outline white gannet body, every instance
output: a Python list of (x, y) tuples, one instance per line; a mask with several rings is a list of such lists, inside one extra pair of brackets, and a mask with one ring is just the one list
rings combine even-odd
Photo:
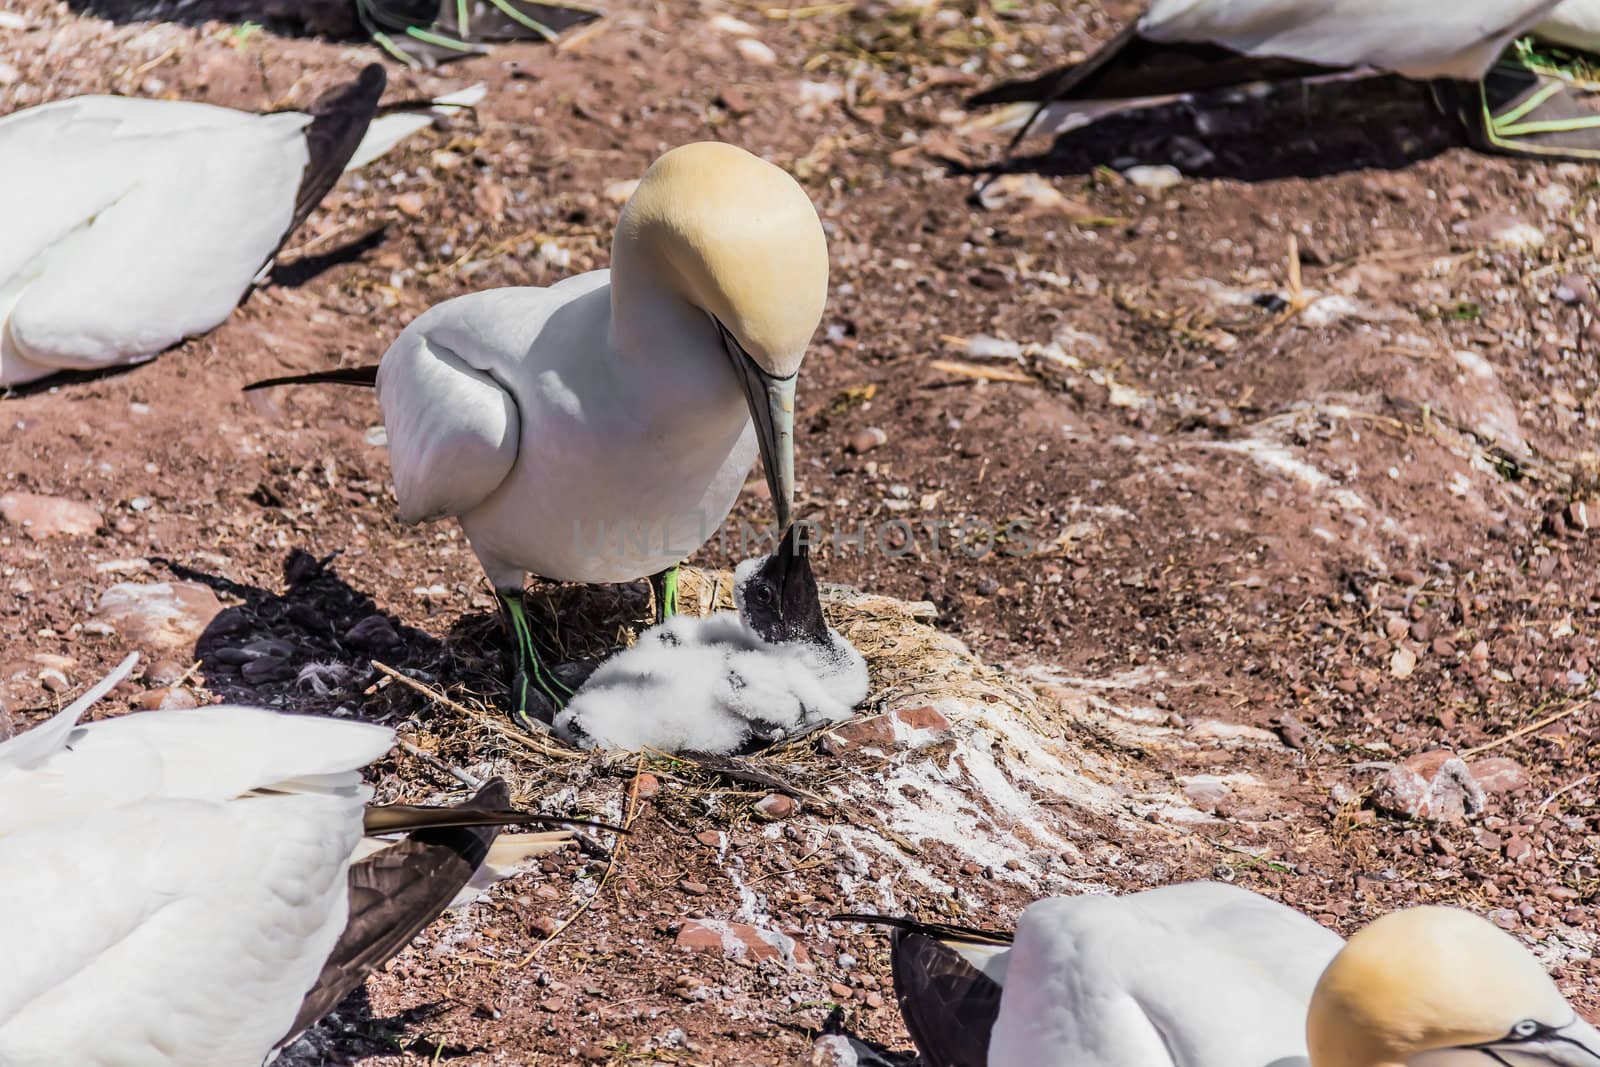
[(1473, 81), (1479, 79), (1511, 41), (1546, 15), (1559, 0), (1460, 0), (1449, 4), (1397, 3), (1392, 0), (1155, 0), (1137, 25), (1140, 36), (1163, 43), (1201, 43), (1218, 45), (1246, 55), (1286, 58), (1327, 67), (1368, 66), (1416, 79), (1451, 78)]
[[(367, 790), (359, 769), (389, 749), (394, 735), (383, 727), (242, 708), (206, 708), (136, 714), (79, 727), (74, 723), (98, 694), (92, 692), (45, 726), (0, 745), (0, 905), (11, 918), (0, 935), (0, 1065), (26, 1067), (71, 1063), (88, 1067), (256, 1067), (287, 1031), (346, 925), (349, 861), (362, 838)], [(303, 788), (289, 795), (245, 797), (252, 789)]]
[(1485, 920), (1456, 908), (1420, 907), (1393, 913), (1360, 930), (1348, 943), (1294, 910), (1237, 887), (1202, 881), (1116, 897), (1050, 898), (1027, 907), (1013, 937), (893, 919), (895, 984), (903, 1013), (929, 1067), (1223, 1067), (1452, 1067), (1487, 1062), (1574, 1067), (1600, 1061), (1600, 1033), (1575, 1015), (1527, 949)]
[(773, 555), (744, 561), (735, 571), (736, 612), (718, 612), (707, 617), (675, 616), (643, 633), (634, 645), (612, 656), (592, 674), (554, 721), (557, 733), (584, 746), (732, 754), (756, 744), (770, 744), (849, 717), (868, 692), (869, 675), (863, 656), (841, 635), (825, 623), (806, 551), (794, 549), (794, 526)]
[(730, 511), (759, 447), (783, 526), (792, 497), (793, 380), (821, 314), (827, 283), (826, 245), (819, 220), (803, 190), (785, 172), (731, 145), (709, 142), (679, 147), (654, 163), (625, 207), (613, 242), (612, 268), (570, 278), (548, 288), (509, 288), (473, 294), (438, 305), (412, 323), (384, 355), (376, 375), (401, 517), (414, 522), (455, 515), (497, 589), (519, 589), (527, 572), (552, 580), (603, 582), (633, 580), (672, 567), (707, 540)]
[(448, 850), (419, 837), (386, 842), (363, 834), (515, 821), (504, 814), (505, 785), (487, 802), (448, 809), (370, 808), (360, 769), (392, 747), (393, 730), (363, 723), (228, 706), (136, 713), (79, 727), (81, 714), (133, 667), (131, 656), (111, 676), (47, 723), (0, 744), (0, 907), (9, 918), (0, 934), (0, 1064), (10, 1067), (258, 1067), (267, 1055), (338, 1002), (346, 992), (449, 904), (488, 852), (493, 833), (469, 830), (481, 851), (453, 839)]
[(402, 113), (373, 119), (386, 80), (381, 67), (373, 65), (355, 81), (321, 97), (309, 112), (252, 113), (199, 103), (85, 95), (25, 109), (0, 118), (0, 203), (8, 206), (0, 248), (0, 386), (17, 386), (65, 370), (93, 370), (150, 359), (185, 338), (219, 326), (347, 166), (373, 159), (426, 119)]
[(1551, 15), (1561, 0), (1465, 0), (1453, 4), (1403, 3), (1392, 0), (1154, 0), (1143, 15), (1085, 61), (1023, 81), (1003, 84), (974, 95), (968, 105), (1009, 104), (971, 122), (970, 129), (1014, 130), (1013, 146), (1029, 131), (1066, 132), (1120, 111), (1161, 105), (1196, 93), (1290, 78), (1342, 78), (1384, 71), (1419, 80), (1478, 82), (1512, 42)]

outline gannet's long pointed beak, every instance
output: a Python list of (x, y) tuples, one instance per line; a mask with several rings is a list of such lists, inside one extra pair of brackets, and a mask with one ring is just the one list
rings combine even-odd
[[(1600, 1067), (1600, 1032), (1580, 1018), (1560, 1028), (1532, 1022), (1522, 1023), (1503, 1039), (1464, 1047), (1464, 1050), (1478, 1051), (1501, 1063), (1520, 1064), (1547, 1064), (1553, 1067)], [(1427, 1054), (1414, 1058), (1412, 1062), (1423, 1064), (1430, 1062)]]
[(783, 378), (776, 378), (763, 369), (745, 350), (736, 338), (718, 321), (724, 345), (743, 385), (752, 419), (756, 427), (762, 462), (776, 514), (778, 531), (783, 534), (791, 525), (794, 493), (794, 407), (798, 374)]

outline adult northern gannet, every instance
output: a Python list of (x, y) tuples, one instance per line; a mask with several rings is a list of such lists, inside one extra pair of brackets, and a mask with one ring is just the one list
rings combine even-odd
[(654, 575), (659, 613), (671, 614), (674, 566), (708, 540), (730, 511), (759, 449), (780, 530), (788, 529), (793, 501), (793, 410), (797, 373), (825, 303), (828, 273), (826, 239), (811, 200), (788, 173), (732, 145), (704, 141), (675, 148), (653, 163), (624, 207), (614, 236), (611, 267), (565, 279), (548, 288), (500, 288), (459, 297), (428, 310), (403, 331), (377, 366), (267, 380), (246, 388), (316, 381), (377, 384), (402, 521), (457, 517), (499, 598), (514, 648), (513, 699), (515, 715), (549, 722), (571, 689), (541, 667), (522, 602), (525, 575), (575, 582), (620, 582)]
[[(1028, 80), (1001, 85), (971, 97), (969, 107), (1022, 102), (984, 124), (1003, 129), (1020, 122), (1012, 141), (1013, 148), (1048, 110), (1043, 128), (1064, 131), (1127, 108), (1163, 103), (1186, 94), (1266, 80), (1325, 75), (1356, 68), (1390, 72), (1421, 81), (1479, 83), (1514, 40), (1555, 15), (1562, 0), (1460, 0), (1445, 5), (1384, 0), (1154, 0), (1143, 15), (1085, 61)], [(1491, 136), (1513, 129), (1495, 146), (1517, 151), (1516, 126), (1508, 126), (1504, 114), (1487, 112), (1468, 125)], [(1512, 115), (1511, 123), (1527, 118), (1525, 113)], [(1584, 5), (1594, 0), (1567, 0)]]
[[(223, 322), (345, 170), (369, 162), (427, 119), (399, 114), (375, 118), (386, 80), (382, 67), (370, 64), (355, 80), (322, 96), (308, 112), (249, 113), (206, 104), (92, 95), (56, 101), (0, 117), (0, 203), (8, 206), (4, 240), (0, 240), (0, 387), (20, 385), (65, 370), (95, 370), (149, 359), (185, 338), (207, 332)], [(483, 95), (477, 87), (463, 94), (400, 107), (414, 110), (468, 104)]]
[[(136, 654), (77, 701), (39, 727), (0, 743), (0, 907), (9, 918), (0, 932), (0, 1063), (10, 1067), (253, 1067), (315, 1021), (452, 902), (478, 870), (502, 862), (501, 843), (524, 855), (554, 846), (553, 834), (494, 838), (501, 823), (558, 821), (509, 810), (506, 784), (490, 781), (474, 800), (456, 808), (372, 807), (359, 770), (392, 747), (393, 730), (356, 722), (233, 707), (141, 712), (79, 726), (81, 714), (131, 671)], [(393, 843), (372, 835), (412, 831)]]
[(1463, 1067), (1481, 1063), (1594, 1067), (1600, 1063), (1600, 1032), (1575, 1014), (1538, 963), (1514, 938), (1468, 911), (1428, 906), (1396, 911), (1368, 925), (1347, 942), (1291, 908), (1227, 884), (1198, 881), (1117, 897), (1048, 898), (1025, 908), (1015, 935), (860, 915), (838, 918), (894, 926), (892, 956), (896, 993), (908, 1027), (929, 1067)]

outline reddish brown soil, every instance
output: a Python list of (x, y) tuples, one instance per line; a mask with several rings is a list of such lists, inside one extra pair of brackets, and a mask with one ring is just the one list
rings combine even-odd
[[(443, 737), (424, 697), (376, 681), (369, 655), (459, 692), (497, 693), (492, 598), (456, 529), (398, 525), (372, 396), (340, 387), (241, 395), (240, 385), (268, 375), (374, 361), (405, 323), (434, 302), (481, 287), (536, 284), (604, 264), (619, 204), (605, 193), (673, 144), (721, 137), (763, 154), (800, 176), (829, 226), (834, 292), (801, 386), (803, 514), (832, 529), (904, 519), (1027, 525), (1037, 550), (1025, 556), (920, 551), (901, 557), (825, 547), (817, 564), (825, 579), (937, 606), (939, 626), (1010, 669), (1117, 682), (1126, 698), (1173, 723), (1216, 720), (1281, 730), (1290, 746), (1148, 750), (1075, 723), (1077, 742), (1155, 779), (1249, 771), (1273, 787), (1270, 805), (1136, 836), (1085, 816), (1079, 857), (1056, 884), (1127, 890), (1189, 877), (1235, 877), (1347, 931), (1395, 906), (1426, 899), (1471, 905), (1537, 944), (1584, 1010), (1600, 1008), (1591, 906), (1600, 881), (1594, 691), (1598, 545), (1568, 507), (1596, 492), (1595, 203), (1587, 169), (1485, 158), (1459, 148), (1403, 83), (1358, 107), (1327, 93), (1243, 106), (1205, 134), (1184, 110), (1074, 138), (1037, 168), (1077, 209), (984, 211), (950, 158), (995, 159), (996, 141), (957, 138), (951, 111), (970, 88), (1092, 48), (1130, 5), (1085, 19), (1046, 6), (782, 8), (617, 2), (599, 32), (566, 50), (514, 45), (432, 75), (392, 74), (395, 98), (489, 82), (480, 113), (417, 137), (334, 192), (291, 245), (277, 280), (216, 331), (128, 372), (3, 400), (5, 489), (88, 501), (105, 515), (100, 533), (40, 541), (0, 528), (1, 696), (23, 724), (84, 687), (128, 649), (81, 629), (110, 583), (199, 575), (231, 607), (194, 650), (202, 695), (352, 711), (409, 725), (452, 760), (512, 760), (547, 808), (623, 814), (632, 765), (545, 760), (489, 734)], [(503, 887), (465, 928), (442, 921), (301, 1049), (303, 1063), (804, 1063), (834, 1003), (854, 1033), (905, 1050), (880, 939), (822, 923), (833, 910), (882, 906), (843, 891), (837, 872), (888, 883), (899, 908), (942, 912), (915, 881), (888, 867), (859, 870), (832, 827), (850, 816), (809, 810), (771, 827), (750, 819), (760, 788), (658, 769), (664, 779), (599, 899), (536, 957), (608, 860), (576, 854)], [(10, 0), (30, 28), (2, 29), (0, 112), (88, 90), (179, 96), (253, 109), (302, 103), (376, 53), (370, 46), (261, 34), (230, 42), (223, 26), (115, 25), (39, 0)], [(1371, 784), (1359, 763), (1495, 743), (1532, 781), (1465, 823), (1432, 827), (1334, 801), (1333, 788)], [(765, 918), (810, 949), (810, 968), (736, 962), (674, 948), (683, 921), (740, 909), (730, 856), (744, 881), (761, 877)], [(331, 661), (348, 667), (321, 696), (281, 674), (249, 679), (217, 652), (266, 636), (289, 643), (291, 665)], [(933, 850), (926, 862), (962, 886), (967, 920), (1009, 922), (1026, 897), (1011, 881)], [(963, 340), (981, 332), (1065, 351), (1004, 366), (1032, 382), (977, 382), (932, 361), (970, 361)], [(1150, 195), (1097, 165), (1165, 161), (1199, 143), (1214, 155), (1177, 188)], [(562, 625), (595, 634), (641, 618), (645, 601), (597, 592), (566, 602)], [(1289, 315), (1250, 298), (1287, 292), (1286, 241), (1298, 234), (1306, 289), (1347, 298)], [(455, 787), (427, 765), (402, 757), (385, 769), (384, 790), (419, 797)], [(765, 68), (743, 59), (714, 15), (744, 18), (778, 58)], [(340, 635), (374, 612), (394, 620), (394, 636), (360, 648)], [(1497, 247), (1508, 215), (1543, 232), (1540, 249)], [(46, 690), (42, 656), (66, 657), (67, 691)], [(803, 104), (801, 80), (842, 88), (841, 101)], [(335, 561), (284, 577), (293, 550)], [(387, 230), (346, 257), (318, 260), (382, 225)], [(887, 443), (857, 454), (851, 437), (873, 426)], [(732, 564), (733, 545), (697, 556), (700, 565)], [(764, 504), (752, 491), (739, 513), (755, 522)]]

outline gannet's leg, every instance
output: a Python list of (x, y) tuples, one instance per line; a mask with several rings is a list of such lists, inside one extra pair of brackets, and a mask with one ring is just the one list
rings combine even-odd
[(1595, 106), (1596, 85), (1586, 71), (1575, 66), (1565, 71), (1551, 64), (1557, 60), (1520, 49), (1506, 55), (1475, 88), (1477, 114), (1462, 116), (1477, 147), (1518, 155), (1573, 160), (1600, 160), (1600, 109)]
[(513, 717), (523, 726), (548, 725), (573, 694), (573, 690), (543, 665), (539, 657), (527, 617), (522, 588), (495, 589), (512, 646), (511, 692)]
[(660, 623), (678, 613), (678, 583), (680, 564), (651, 576), (649, 580), (653, 591), (656, 613), (656, 621)]

